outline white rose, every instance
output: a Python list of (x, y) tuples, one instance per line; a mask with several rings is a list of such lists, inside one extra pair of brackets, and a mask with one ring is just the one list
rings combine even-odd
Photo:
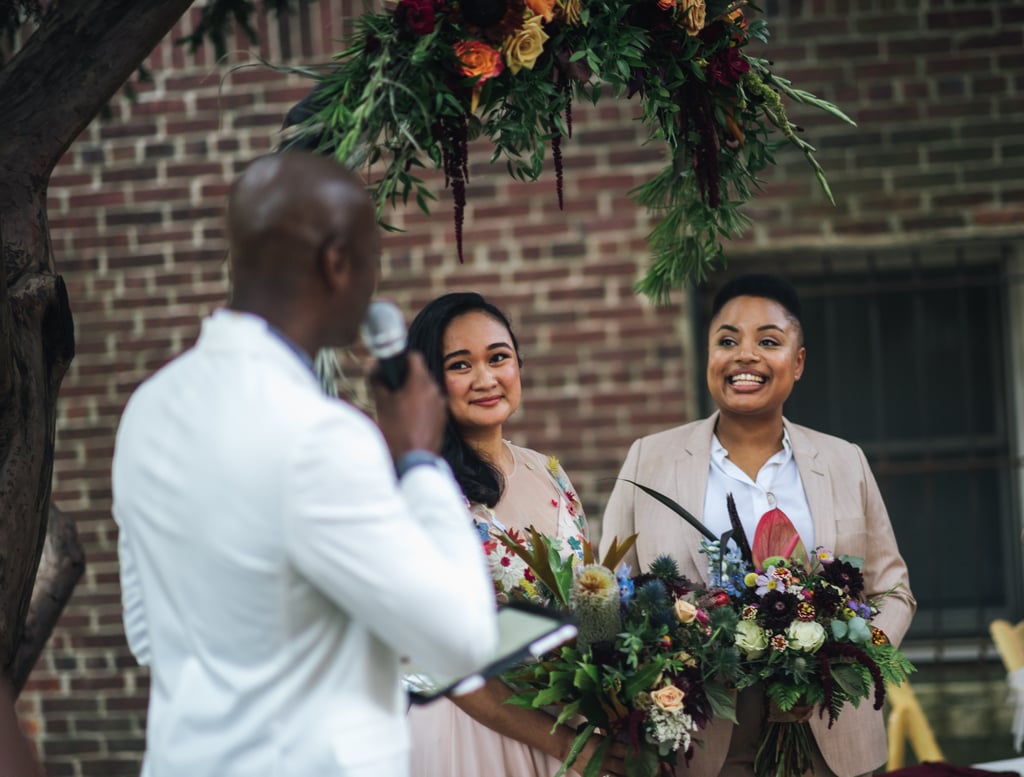
[(755, 622), (751, 620), (744, 620), (737, 623), (735, 643), (738, 648), (746, 654), (746, 658), (751, 659), (757, 658), (763, 655), (768, 646), (768, 640), (766, 632)]
[(826, 637), (825, 629), (816, 621), (795, 621), (786, 629), (786, 635), (791, 646), (808, 653), (814, 653), (821, 647)]

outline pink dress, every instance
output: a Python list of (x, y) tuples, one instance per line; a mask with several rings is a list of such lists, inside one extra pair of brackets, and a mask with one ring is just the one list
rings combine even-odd
[[(562, 765), (560, 761), (492, 730), (470, 717), (448, 699), (441, 699), (427, 705), (411, 707), (409, 715), (412, 736), (411, 777), (552, 777)], [(504, 494), (492, 513), (506, 529), (525, 529), (532, 525), (540, 532), (560, 538), (566, 549), (578, 550), (587, 536), (586, 518), (569, 480), (556, 461), (535, 451), (510, 444), (516, 466), (506, 481)], [(475, 516), (487, 515), (486, 509), (473, 509)]]

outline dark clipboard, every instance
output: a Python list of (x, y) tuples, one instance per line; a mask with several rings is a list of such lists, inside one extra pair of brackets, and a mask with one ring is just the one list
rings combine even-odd
[(412, 670), (405, 672), (404, 683), (412, 704), (426, 704), (443, 696), (469, 693), (483, 686), (486, 680), (526, 659), (538, 657), (576, 637), (577, 629), (569, 616), (539, 606), (518, 602), (512, 602), (498, 607), (499, 642), (495, 656), (478, 670), (463, 677), (442, 677)]

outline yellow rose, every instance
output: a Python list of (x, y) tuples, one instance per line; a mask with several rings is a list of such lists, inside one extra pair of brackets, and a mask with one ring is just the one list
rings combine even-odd
[(550, 22), (554, 19), (555, 0), (526, 0), (526, 6), (535, 14), (539, 16), (546, 22)]
[(674, 612), (678, 620), (682, 623), (690, 623), (696, 618), (697, 612), (697, 607), (690, 602), (683, 599), (676, 599), (674, 606)]
[(542, 52), (544, 43), (550, 38), (542, 28), (542, 19), (538, 16), (533, 16), (524, 23), (523, 27), (508, 37), (502, 46), (505, 56), (506, 63), (514, 75), (522, 68), (532, 69), (537, 59)]
[(672, 712), (681, 711), (683, 707), (682, 703), (685, 696), (684, 692), (674, 686), (670, 685), (665, 687), (651, 692), (650, 696), (655, 705), (666, 712)]
[(706, 9), (705, 0), (680, 0), (684, 3), (690, 3), (680, 14), (679, 23), (686, 31), (689, 36), (696, 36), (703, 29), (706, 19)]

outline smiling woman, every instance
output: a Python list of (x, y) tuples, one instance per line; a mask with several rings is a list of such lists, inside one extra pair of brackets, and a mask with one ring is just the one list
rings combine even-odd
[[(791, 284), (776, 276), (745, 275), (726, 282), (714, 299), (708, 335), (707, 385), (718, 410), (708, 418), (642, 438), (632, 444), (604, 514), (602, 553), (613, 539), (640, 533), (634, 551), (624, 559), (635, 568), (646, 568), (658, 554), (671, 554), (687, 579), (709, 582), (708, 558), (700, 554), (700, 535), (627, 481), (637, 482), (678, 502), (717, 537), (734, 528), (726, 503), (731, 494), (746, 536), (755, 537), (759, 522), (789, 522), (808, 550), (822, 545), (838, 556), (864, 557), (863, 584), (868, 600), (892, 592), (874, 622), (897, 646), (908, 629), (916, 605), (882, 497), (862, 451), (851, 443), (790, 422), (783, 415), (784, 405), (804, 370), (806, 359), (800, 301)], [(763, 732), (775, 717), (761, 681), (738, 693), (736, 707), (738, 725), (716, 720), (704, 731), (705, 744), (689, 763), (689, 777), (750, 777)], [(815, 716), (810, 722), (814, 737), (808, 756), (815, 775), (867, 774), (885, 762), (886, 746), (882, 714), (863, 704), (854, 709), (847, 706), (833, 726)]]
[(452, 319), (443, 336), (444, 387), (448, 396), (450, 413), (464, 440), (478, 449), (490, 447), (494, 460), (508, 463), (509, 455), (493, 438), (500, 440), (503, 423), (518, 409), (521, 399), (520, 362), (509, 329), (499, 320), (484, 312), (472, 310)]
[[(510, 443), (503, 435), (504, 424), (519, 407), (522, 397), (520, 348), (508, 320), (500, 310), (476, 293), (451, 293), (430, 302), (409, 326), (408, 347), (422, 352), (428, 367), (447, 394), (449, 416), (442, 451), (464, 493), (485, 543), (504, 531), (521, 531), (532, 527), (558, 542), (564, 557), (581, 553), (588, 531), (583, 509), (568, 478), (555, 457)], [(445, 699), (411, 709), (410, 721), (413, 734), (412, 777), (477, 777), (482, 774), (502, 774), (511, 777), (549, 777), (559, 770), (577, 733), (567, 725), (555, 725), (555, 719), (544, 711), (503, 704), (513, 690), (496, 678), (477, 691), (451, 700)], [(616, 743), (607, 753), (601, 765), (611, 775), (623, 774), (623, 745)], [(582, 773), (603, 739), (592, 736), (571, 768)], [(501, 566), (502, 553), (490, 554), (497, 589), (502, 586), (509, 570)]]
[[(734, 452), (730, 457), (751, 479), (755, 479), (764, 459), (782, 449), (782, 408), (803, 372), (806, 355), (799, 320), (786, 306), (772, 298), (744, 294), (728, 300), (714, 314), (710, 329), (706, 385), (720, 413), (716, 431), (719, 440), (726, 449)], [(746, 437), (755, 422), (764, 425), (765, 433), (759, 444), (732, 445)]]

